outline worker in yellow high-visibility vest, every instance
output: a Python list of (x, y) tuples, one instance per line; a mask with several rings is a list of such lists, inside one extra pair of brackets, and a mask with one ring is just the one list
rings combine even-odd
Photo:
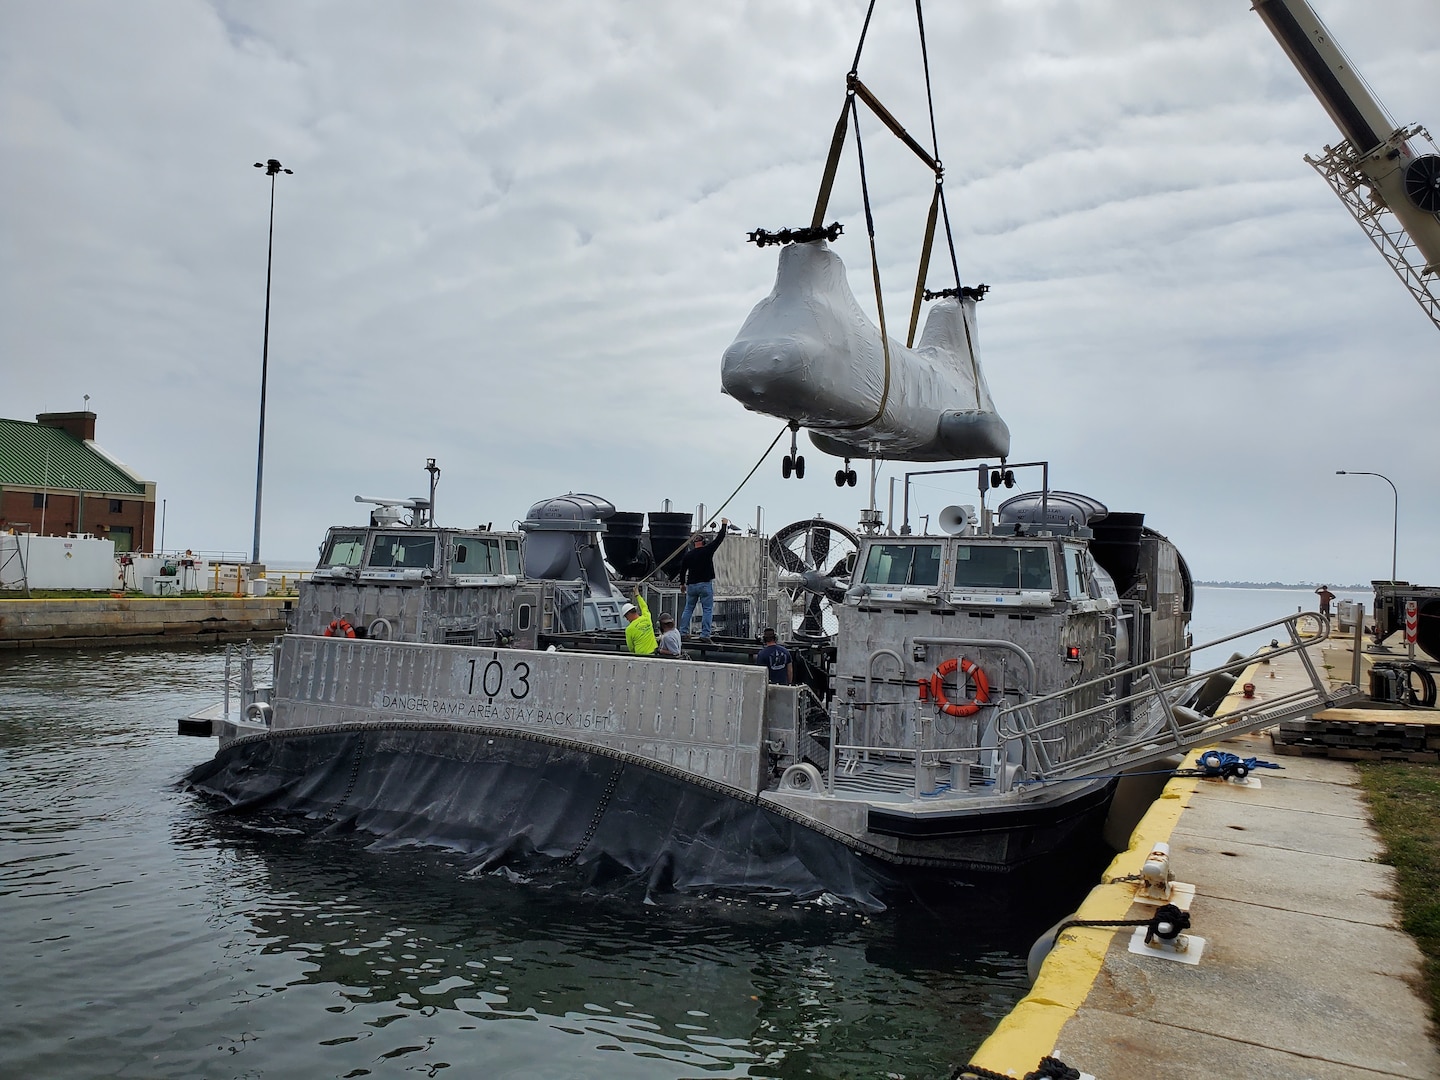
[(653, 655), (658, 648), (650, 613), (644, 599), (637, 589), (634, 599), (634, 604), (626, 604), (622, 612), (627, 621), (625, 633), (627, 646), (632, 654), (643, 656)]

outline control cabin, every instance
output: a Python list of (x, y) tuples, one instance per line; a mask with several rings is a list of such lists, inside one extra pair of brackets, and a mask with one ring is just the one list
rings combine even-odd
[(527, 629), (533, 646), (539, 616), (537, 591), (518, 588), (524, 574), (520, 533), (416, 526), (393, 523), (375, 526), (339, 526), (328, 529), (316, 570), (302, 584), (289, 631), (302, 634), (332, 634), (441, 644), (478, 645), (517, 643)]
[[(1061, 701), (1041, 703), (1033, 722), (1044, 724), (1142, 689), (1103, 678), (1109, 672), (1187, 648), (1193, 586), (1180, 553), (1168, 540), (1134, 520), (1121, 521), (1126, 535), (1117, 540), (1071, 520), (1042, 527), (1012, 520), (992, 531), (943, 536), (868, 535), (861, 540), (855, 577), (840, 611), (834, 689), (836, 706), (853, 718), (852, 744), (875, 750), (914, 744), (910, 729), (922, 716), (951, 731), (960, 747), (997, 746), (994, 706), (1016, 705), (1095, 680), (1103, 680)], [(1057, 756), (1070, 756), (1102, 741), (1131, 718), (1127, 705), (1054, 728)], [(1156, 670), (1164, 681), (1188, 674), (1188, 657)], [(989, 760), (982, 771), (992, 780), (999, 763)], [(935, 706), (958, 705), (964, 716)]]

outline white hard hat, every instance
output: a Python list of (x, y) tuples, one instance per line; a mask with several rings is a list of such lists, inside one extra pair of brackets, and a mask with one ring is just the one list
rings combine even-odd
[(621, 612), (622, 616), (628, 616), (629, 614), (637, 612), (638, 609), (632, 604), (626, 603)]

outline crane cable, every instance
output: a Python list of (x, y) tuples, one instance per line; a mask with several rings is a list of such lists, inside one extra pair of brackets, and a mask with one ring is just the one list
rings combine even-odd
[[(936, 165), (936, 182), (918, 276), (909, 339), (906, 347), (912, 347), (931, 251), (937, 203), (943, 211), (947, 243), (958, 301), (962, 300), (961, 284), (947, 204), (944, 197), (943, 170), (939, 153), (932, 85), (928, 60), (928, 46), (923, 21), (922, 0), (915, 0), (918, 32), (921, 50), (932, 139), (932, 150)], [(962, 319), (975, 387), (977, 408), (981, 406), (979, 392), (981, 380), (970, 324), (962, 306)]]
[[(855, 137), (884, 364), (882, 391), (876, 413), (867, 420), (841, 428), (848, 431), (866, 427), (881, 419), (888, 403), (892, 377), (892, 362), (879, 269), (872, 208), (860, 132), (857, 98), (864, 101), (874, 114), (927, 164), (935, 176), (935, 186), (927, 218), (905, 347), (913, 349), (937, 225), (942, 217), (958, 301), (963, 298), (951, 222), (943, 187), (944, 168), (939, 156), (938, 137), (921, 0), (916, 0), (916, 18), (922, 57), (932, 149), (928, 153), (907, 131), (858, 77), (858, 68), (876, 2), (870, 0), (852, 65), (848, 74), (845, 103), (836, 122), (811, 222), (812, 229), (822, 228), (838, 167), (839, 159), (849, 127), (853, 123)], [(971, 328), (962, 306), (962, 319), (978, 400), (980, 379)]]
[[(712, 519), (719, 517), (754, 475), (781, 439), (790, 429), (788, 421), (741, 482), (713, 514), (708, 516)], [(701, 536), (704, 530), (702, 521), (701, 528), (694, 530), (683, 546), (678, 547), (654, 568), (647, 577), (659, 572), (677, 556), (687, 549), (696, 537)]]
[[(922, 246), (907, 338), (907, 348), (913, 348), (933, 242), (938, 208), (943, 198), (943, 169), (940, 160), (927, 46), (920, 0), (916, 0), (916, 17), (921, 50), (932, 142), (932, 156), (936, 164), (935, 186), (927, 218), (925, 236)], [(949, 233), (947, 215), (947, 238)], [(953, 243), (951, 250), (953, 263)]]

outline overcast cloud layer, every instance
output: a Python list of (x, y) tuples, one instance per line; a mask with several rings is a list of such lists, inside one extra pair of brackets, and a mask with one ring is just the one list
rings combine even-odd
[[(746, 244), (747, 229), (807, 224), (865, 9), (860, 0), (771, 2), (167, 3), (0, 4), (0, 417), (93, 408), (99, 444), (160, 488), (167, 547), (248, 553), (252, 534), (269, 183), (252, 162), (275, 156), (295, 172), (277, 183), (262, 558), (309, 560), (327, 525), (364, 520), (352, 496), (424, 494), (426, 457), (440, 462), (439, 516), (444, 523), (509, 525), (537, 500), (569, 491), (597, 492), (628, 511), (718, 505), (739, 484), (783, 426), (720, 395), (719, 356), (774, 279), (775, 251)], [(979, 310), (985, 370), (1020, 461), (1049, 459), (1052, 484), (1134, 511), (1178, 543), (1199, 579), (1358, 582), (1389, 575), (1393, 499), (1382, 479), (1334, 476), (1336, 469), (1381, 471), (1400, 488), (1399, 576), (1440, 585), (1436, 412), (1440, 407), (1440, 336), (1304, 157), (1340, 137), (1246, 0), (971, 0), (926, 8), (939, 139), (962, 279), (994, 288)], [(1431, 0), (1314, 0), (1319, 12), (1397, 122), (1439, 125), (1440, 7)], [(864, 134), (888, 314), (893, 329), (907, 313), (930, 184), (923, 169), (867, 117)], [(807, 479), (781, 481), (778, 446), (726, 513), (748, 523), (763, 504), (769, 529), (818, 513), (853, 527), (865, 490), (833, 487), (834, 463), (807, 444)], [(912, 4), (881, 0), (859, 72), (910, 129), (929, 142)], [(874, 310), (853, 143), (830, 207), (856, 295)], [(912, 496), (915, 519), (976, 494), (922, 477)], [(906, 465), (881, 469), (880, 507)]]

